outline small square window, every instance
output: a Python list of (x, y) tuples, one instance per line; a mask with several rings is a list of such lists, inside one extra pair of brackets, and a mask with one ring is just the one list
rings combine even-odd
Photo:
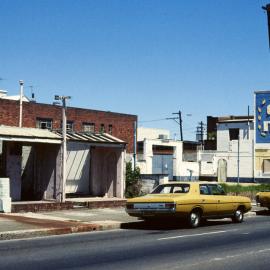
[(36, 127), (40, 129), (46, 129), (51, 130), (52, 128), (52, 119), (41, 118), (37, 118), (36, 121)]
[(93, 123), (83, 123), (83, 132), (95, 133), (95, 124)]
[[(66, 130), (69, 131), (73, 131), (74, 129), (74, 122), (72, 121), (67, 121), (66, 124)], [(61, 129), (62, 127), (62, 121), (61, 123)]]
[(102, 124), (100, 126), (100, 133), (105, 133), (106, 131), (105, 130), (105, 126), (106, 125)]
[(238, 140), (239, 138), (239, 129), (237, 128), (231, 128), (233, 129), (229, 129), (229, 132), (230, 140)]
[(110, 124), (108, 128), (108, 132), (111, 136), (113, 132), (113, 125)]

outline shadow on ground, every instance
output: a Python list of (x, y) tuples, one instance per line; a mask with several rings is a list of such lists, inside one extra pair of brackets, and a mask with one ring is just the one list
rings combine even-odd
[[(121, 229), (140, 230), (163, 230), (165, 231), (169, 230), (190, 229), (190, 228), (185, 220), (163, 220), (143, 221), (144, 220), (136, 222), (122, 223), (121, 225)], [(200, 226), (201, 227), (206, 227), (220, 225), (230, 224), (232, 220), (206, 220), (208, 221), (203, 221)]]
[(265, 210), (260, 210), (256, 211), (256, 215), (261, 216), (270, 216), (270, 210), (269, 210), (263, 209)]

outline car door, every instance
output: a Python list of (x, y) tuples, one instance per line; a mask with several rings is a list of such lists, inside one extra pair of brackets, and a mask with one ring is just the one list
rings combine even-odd
[(209, 216), (207, 217), (216, 216), (217, 214), (217, 205), (218, 201), (216, 197), (211, 194), (211, 190), (208, 185), (209, 184), (200, 184), (200, 202), (203, 208), (204, 216)]
[(218, 215), (222, 216), (231, 214), (233, 211), (233, 203), (230, 198), (230, 196), (227, 196), (222, 188), (223, 187), (217, 184), (212, 184), (210, 185), (209, 186), (212, 194), (217, 200), (217, 215)]

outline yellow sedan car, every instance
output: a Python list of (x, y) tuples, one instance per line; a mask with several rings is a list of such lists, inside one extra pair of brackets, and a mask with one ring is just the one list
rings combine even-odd
[(260, 205), (262, 207), (267, 207), (270, 211), (270, 191), (263, 191), (256, 194), (256, 199), (257, 205)]
[(128, 199), (126, 205), (126, 211), (129, 215), (141, 218), (146, 220), (154, 218), (171, 217), (181, 217), (186, 219), (191, 227), (195, 228), (199, 226), (202, 219), (213, 218), (221, 218), (230, 217), (234, 222), (239, 223), (243, 221), (244, 213), (248, 212), (251, 208), (251, 201), (248, 197), (236, 196), (230, 196), (226, 195), (223, 189), (219, 184), (211, 182), (174, 182), (157, 186), (151, 193), (145, 196)]

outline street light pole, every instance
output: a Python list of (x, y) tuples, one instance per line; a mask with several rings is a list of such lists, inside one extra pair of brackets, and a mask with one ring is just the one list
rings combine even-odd
[(270, 49), (270, 4), (265, 5), (267, 6), (262, 6), (262, 9), (266, 11), (267, 13), (268, 27), (268, 35), (269, 47)]
[(66, 159), (67, 155), (66, 138), (66, 126), (67, 122), (66, 117), (66, 100), (72, 98), (69, 96), (61, 96), (55, 95), (55, 100), (61, 100), (62, 102), (62, 195), (61, 202), (65, 202), (66, 198)]

